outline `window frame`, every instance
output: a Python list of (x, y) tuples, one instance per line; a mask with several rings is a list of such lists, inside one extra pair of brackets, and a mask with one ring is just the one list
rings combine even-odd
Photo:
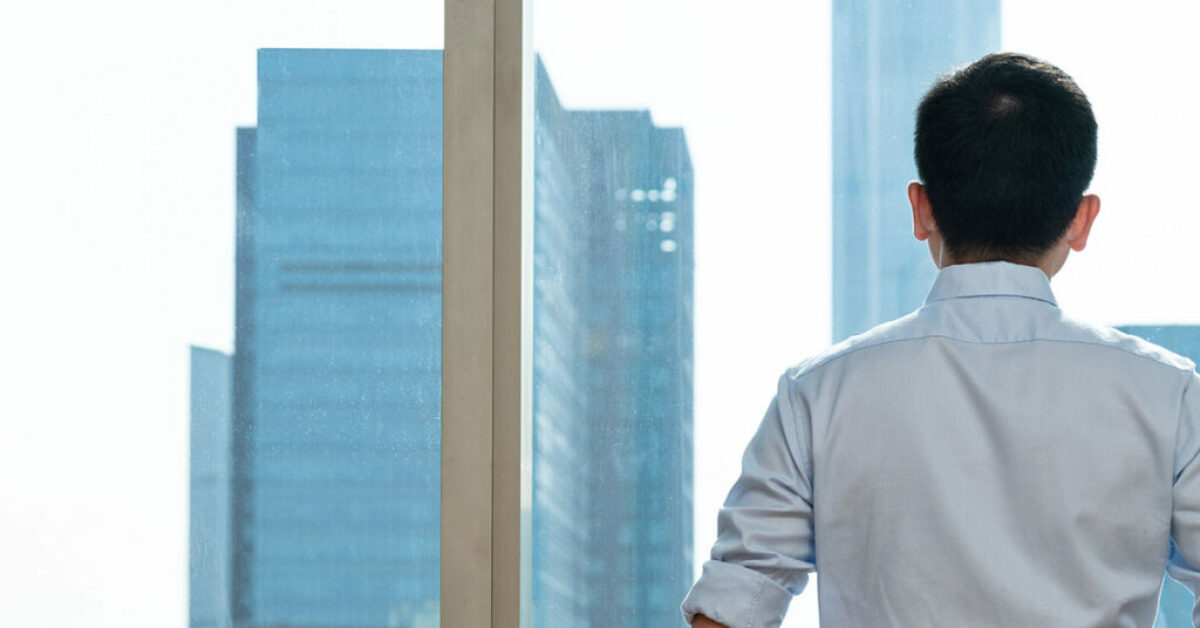
[(527, 219), (532, 202), (532, 104), (532, 84), (526, 70), (532, 67), (530, 32), (531, 3), (521, 0), (445, 0), (443, 68), (443, 247), (440, 606), (441, 625), (519, 628), (528, 609), (528, 525), (530, 466), (520, 464), (530, 447), (532, 221)]

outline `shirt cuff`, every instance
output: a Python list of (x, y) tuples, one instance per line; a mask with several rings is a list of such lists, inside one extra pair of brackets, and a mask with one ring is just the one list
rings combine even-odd
[(701, 577), (692, 587), (681, 605), (681, 611), (689, 625), (697, 613), (732, 628), (777, 628), (781, 625), (792, 596), (790, 592), (774, 580), (761, 573), (737, 564), (711, 560), (705, 563)]

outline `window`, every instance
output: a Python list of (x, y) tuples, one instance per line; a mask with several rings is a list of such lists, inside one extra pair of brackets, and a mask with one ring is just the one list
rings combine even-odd
[[(229, 517), (212, 522), (214, 530), (230, 525), (228, 586), (220, 562), (209, 578), (192, 568), (193, 609), (201, 589), (229, 587), (231, 618), (237, 625), (437, 625), (439, 616), (441, 229), (442, 54), (437, 50), (263, 49), (258, 50), (258, 115), (256, 127), (239, 129), (236, 310), (230, 415)], [(192, 508), (193, 531), (206, 520), (202, 509)], [(202, 534), (192, 534), (194, 543), (208, 543)]]
[[(548, 340), (533, 358), (531, 606), (530, 625), (671, 625), (680, 621), (672, 596), (681, 600), (691, 582), (693, 336), (692, 163), (684, 130), (657, 125), (648, 111), (577, 110), (566, 107), (556, 94), (553, 78), (539, 57), (534, 68), (533, 336)], [(671, 528), (671, 535), (648, 534), (655, 529)]]
[(6, 191), (12, 241), (3, 247), (6, 264), (23, 278), (9, 287), (10, 319), (6, 364), (26, 365), (1, 402), (6, 479), (0, 527), (5, 624), (38, 626), (309, 625), (437, 626), (439, 613), (442, 72), (442, 2), (302, 2), (182, 6), (136, 1), (27, 5), (8, 15), (2, 46), (12, 89), (4, 104)]
[[(1199, 142), (1190, 43), (1200, 10), (1176, 3), (990, 0), (693, 3), (680, 0), (497, 0), (489, 12), (466, 0), (276, 2), (183, 9), (127, 0), (112, 4), (29, 5), (16, 12), (0, 42), (12, 96), (2, 102), (9, 237), (0, 249), (8, 286), (5, 352), (12, 382), (0, 400), (0, 463), (4, 467), (0, 535), (7, 624), (86, 625), (296, 626), (579, 625), (680, 625), (678, 606), (715, 539), (717, 513), (781, 370), (831, 343), (919, 306), (936, 271), (911, 233), (903, 185), (916, 175), (911, 156), (912, 110), (930, 80), (993, 49), (1028, 51), (1063, 66), (1090, 95), (1100, 126), (1100, 162), (1092, 188), (1105, 203), (1091, 242), (1053, 281), (1060, 303), (1074, 316), (1115, 325), (1200, 360), (1200, 302), (1191, 288), (1199, 220), (1181, 186), (1200, 165), (1190, 148)], [(1191, 593), (1167, 579), (1157, 626), (1189, 626)], [(786, 626), (815, 624), (819, 573), (793, 604)]]
[[(531, 452), (534, 530), (552, 530), (585, 520), (585, 539), (533, 534), (532, 625), (589, 624), (607, 620), (634, 625), (677, 625), (678, 604), (715, 540), (716, 512), (739, 471), (740, 456), (783, 369), (834, 342), (919, 307), (937, 271), (924, 244), (914, 241), (904, 186), (916, 176), (911, 142), (915, 104), (935, 77), (990, 52), (1009, 48), (1041, 56), (1070, 71), (1090, 96), (1100, 124), (1100, 164), (1092, 187), (1104, 200), (1103, 215), (1086, 252), (1073, 256), (1053, 284), (1068, 313), (1107, 324), (1175, 323), (1166, 327), (1125, 327), (1184, 354), (1195, 353), (1200, 302), (1178, 286), (1191, 285), (1190, 242), (1200, 225), (1166, 194), (1198, 164), (1187, 149), (1195, 139), (1194, 115), (1176, 108), (1191, 100), (1192, 85), (1173, 79), (1195, 54), (1183, 47), (1197, 15), (1169, 4), (1131, 5), (1013, 0), (897, 3), (840, 1), (789, 6), (765, 3), (711, 6), (665, 0), (592, 4), (570, 0), (534, 0), (534, 156), (535, 342), (555, 327), (556, 362), (535, 357), (532, 431), (566, 431), (563, 451), (535, 446)], [(1189, 625), (1190, 594), (1168, 579), (1159, 625)], [(550, 511), (557, 498), (540, 488), (570, 460), (574, 512)], [(787, 625), (816, 625), (819, 573), (792, 606)], [(563, 380), (590, 381), (593, 387), (570, 394), (575, 406), (542, 412)], [(561, 551), (575, 542), (598, 553), (603, 577), (595, 580), (570, 562), (582, 553)], [(588, 346), (558, 329), (580, 330), (595, 324)], [(555, 325), (568, 311), (588, 316), (582, 323)], [(1145, 98), (1162, 99), (1163, 116), (1148, 112)], [(1116, 33), (1138, 44), (1116, 48), (1108, 44)], [(1181, 226), (1169, 234), (1147, 231), (1150, 224)], [(667, 587), (670, 595), (651, 595), (652, 587)]]

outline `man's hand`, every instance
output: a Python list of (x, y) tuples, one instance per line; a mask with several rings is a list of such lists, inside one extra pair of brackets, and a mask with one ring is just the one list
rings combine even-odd
[(695, 615), (691, 624), (692, 628), (728, 628), (728, 627), (700, 614)]

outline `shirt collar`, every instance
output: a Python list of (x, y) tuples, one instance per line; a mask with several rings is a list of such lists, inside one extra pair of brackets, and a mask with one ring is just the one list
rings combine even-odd
[(939, 271), (925, 302), (927, 304), (945, 299), (956, 298), (994, 296), (1013, 296), (1034, 299), (1058, 306), (1047, 276), (1041, 268), (1002, 261), (948, 265)]

